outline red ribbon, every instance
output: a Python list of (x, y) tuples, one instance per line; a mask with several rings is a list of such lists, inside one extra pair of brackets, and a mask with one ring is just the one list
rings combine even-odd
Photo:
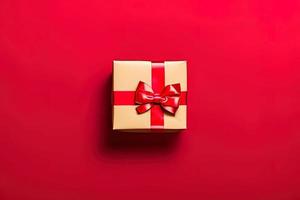
[(153, 89), (148, 85), (144, 82), (140, 81), (136, 90), (135, 95), (135, 103), (140, 105), (136, 108), (136, 109), (139, 114), (143, 113), (149, 110), (153, 107), (153, 105), (157, 104), (161, 106), (161, 108), (173, 115), (175, 115), (176, 112), (179, 106), (179, 102), (181, 93), (180, 84), (178, 83), (165, 86), (165, 87), (161, 93), (154, 93)]

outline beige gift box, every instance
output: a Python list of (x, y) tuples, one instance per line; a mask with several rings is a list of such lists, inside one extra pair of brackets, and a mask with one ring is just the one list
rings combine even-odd
[[(159, 63), (154, 63), (150, 61), (113, 61), (113, 88), (112, 99), (113, 113), (112, 118), (114, 130), (133, 131), (144, 131), (156, 129), (163, 130), (179, 130), (187, 128), (187, 107), (186, 103), (187, 91), (187, 65), (186, 61), (167, 61)], [(139, 114), (136, 109), (137, 106), (134, 100), (135, 96), (135, 92), (140, 81), (142, 81), (152, 87), (155, 93), (159, 93), (162, 91), (156, 91), (154, 90), (157, 85), (165, 86), (179, 83), (181, 90), (180, 102), (184, 102), (179, 105), (178, 109), (174, 115), (171, 115), (163, 110), (159, 105), (156, 105), (146, 112)]]

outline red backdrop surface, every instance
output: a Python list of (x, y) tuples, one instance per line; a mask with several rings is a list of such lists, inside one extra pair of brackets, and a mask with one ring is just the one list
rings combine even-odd
[[(238, 199), (251, 200), (256, 199), (289, 200), (300, 199), (300, 23), (299, 1), (234, 0), (228, 1), (200, 1), (196, 0), (178, 1), (152, 1), (144, 2), (135, 0), (87, 1), (80, 0), (74, 1), (53, 0), (49, 1), (1, 0), (0, 5), (0, 200), (22, 199), (27, 200), (162, 199)], [(143, 135), (129, 134), (113, 135), (111, 131), (110, 99), (112, 64), (113, 59), (166, 60), (188, 60), (189, 68), (188, 130), (179, 134)]]

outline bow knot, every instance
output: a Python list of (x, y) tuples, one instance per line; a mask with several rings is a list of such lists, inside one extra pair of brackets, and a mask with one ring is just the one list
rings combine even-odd
[(136, 108), (136, 109), (139, 114), (143, 113), (151, 109), (154, 104), (159, 104), (163, 109), (171, 114), (175, 115), (176, 112), (179, 106), (179, 102), (181, 93), (180, 84), (178, 83), (165, 86), (165, 87), (161, 93), (154, 93), (153, 89), (148, 85), (144, 82), (140, 81), (136, 90), (135, 95), (135, 103), (140, 105)]
[(153, 101), (153, 103), (159, 104), (162, 103), (168, 99), (165, 97), (160, 96), (160, 94), (154, 94)]

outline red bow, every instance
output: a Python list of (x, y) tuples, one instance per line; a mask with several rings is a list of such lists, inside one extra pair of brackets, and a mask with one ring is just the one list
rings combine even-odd
[(136, 108), (136, 109), (139, 114), (143, 113), (149, 110), (154, 104), (158, 104), (166, 111), (174, 115), (175, 115), (176, 112), (179, 106), (179, 102), (181, 93), (180, 85), (179, 83), (175, 84), (167, 85), (160, 94), (154, 93), (153, 89), (148, 85), (144, 82), (140, 81), (136, 90), (135, 95), (135, 103), (140, 105)]

